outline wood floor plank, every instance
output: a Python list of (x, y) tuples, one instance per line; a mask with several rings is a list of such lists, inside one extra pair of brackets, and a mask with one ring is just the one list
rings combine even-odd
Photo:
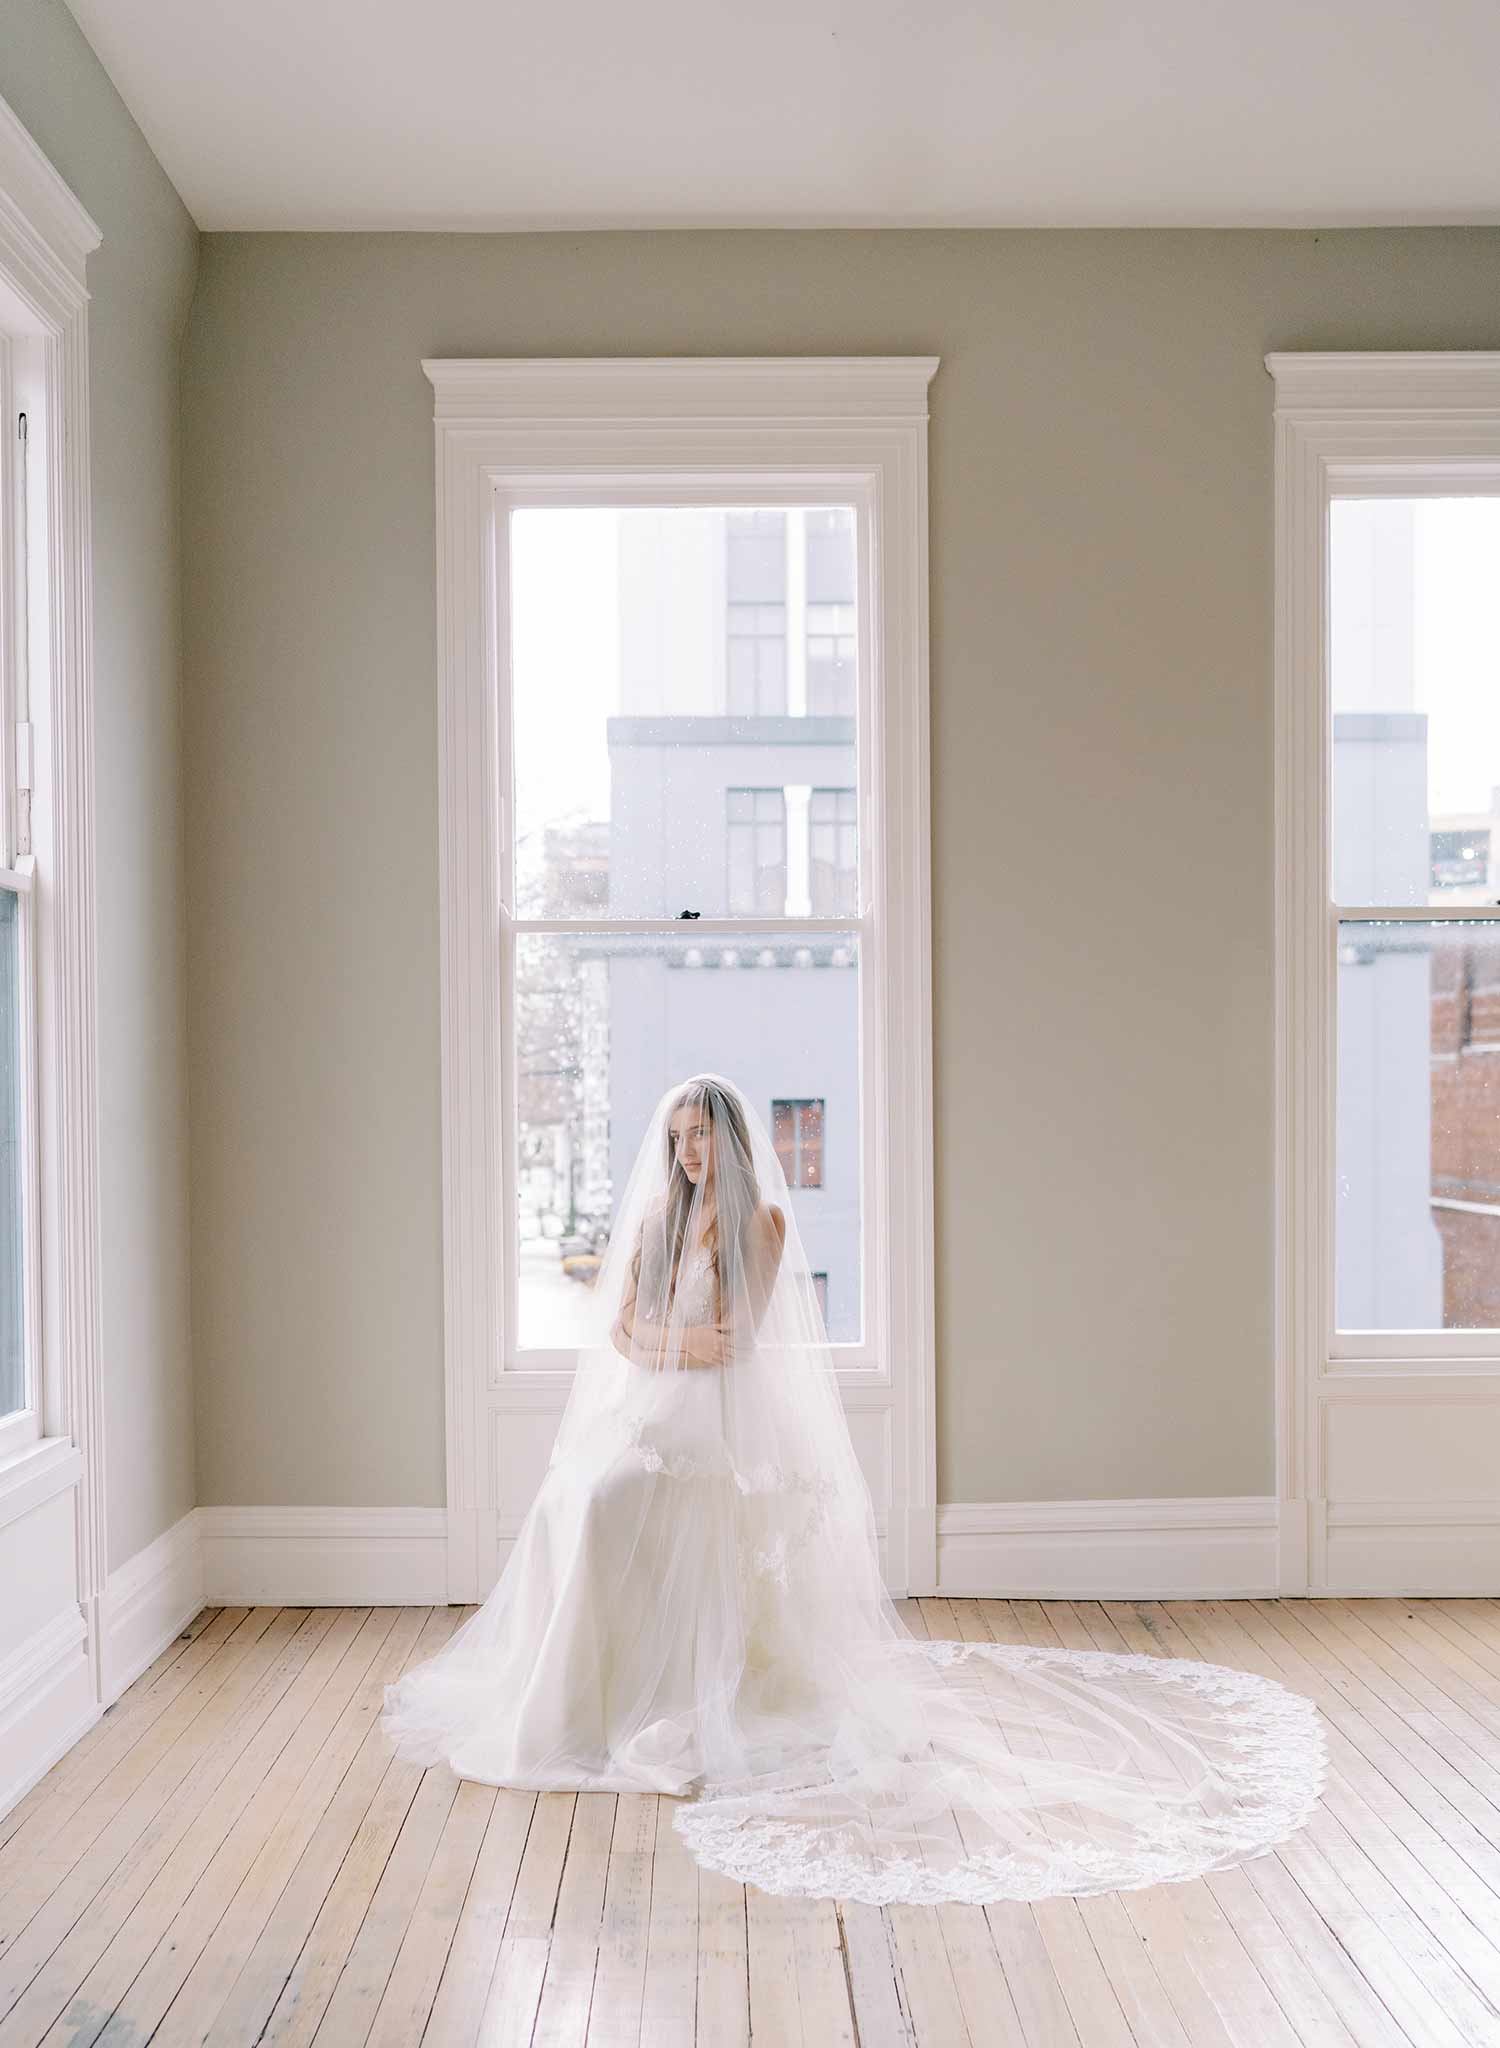
[(655, 1797), (622, 1793), (617, 1799), (605, 1885), (604, 1910), (589, 2039), (592, 2048), (639, 2048), (649, 1935), (653, 1853), (657, 1818)]
[(694, 2048), (697, 2020), (699, 1913), (699, 1868), (671, 1820), (677, 1800), (659, 1797), (657, 1805), (642, 2012), (642, 2039), (657, 2048)]
[(748, 1968), (751, 2041), (770, 2040), (781, 2048), (818, 2048), (804, 2032), (800, 2005), (793, 1921), (794, 1901), (769, 1894), (752, 1885), (747, 1887)]
[(562, 1873), (531, 2048), (581, 2048), (587, 2038), (604, 1922), (604, 1905), (611, 1847), (617, 1814), (617, 1795), (585, 1792), (576, 1799)]
[(368, 2036), (369, 2048), (407, 2048), (421, 2039), (432, 2008), (495, 1799), (495, 1788), (461, 1781), (408, 1925)]
[[(700, 1868), (698, 1877), (697, 2011), (699, 2048), (749, 2048), (749, 1985), (747, 1887), (716, 1871)], [(878, 2037), (871, 2036), (866, 2048), (872, 2048)]]
[(573, 1793), (538, 1794), (501, 1942), (491, 1972), (477, 2037), (483, 2048), (494, 2048), (494, 2044), (529, 2043), (538, 2010), (577, 1799)]
[[(840, 1904), (839, 1911), (852, 2006), (861, 2048), (917, 2048), (917, 2037), (902, 1999), (899, 1973), (888, 1916), (875, 1906), (851, 1902)], [(741, 2048), (748, 2034), (736, 2038), (736, 2048)]]
[[(497, 1794), (425, 2035), (434, 2048), (472, 2048), (477, 2041), (536, 1807), (537, 1794), (502, 1788)], [(232, 2048), (226, 2039), (221, 2048)]]

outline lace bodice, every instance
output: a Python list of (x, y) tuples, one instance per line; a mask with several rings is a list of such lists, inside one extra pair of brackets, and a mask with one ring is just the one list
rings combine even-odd
[(708, 1248), (700, 1243), (694, 1250), (684, 1252), (679, 1276), (677, 1296), (677, 1310), (685, 1324), (698, 1324), (714, 1322), (717, 1312), (717, 1289), (712, 1257)]
[[(717, 1319), (717, 1289), (711, 1251), (701, 1240), (696, 1246), (684, 1249), (670, 1319), (685, 1325), (711, 1323)], [(663, 1247), (652, 1243), (645, 1252), (637, 1297), (648, 1320), (655, 1322), (668, 1321)]]

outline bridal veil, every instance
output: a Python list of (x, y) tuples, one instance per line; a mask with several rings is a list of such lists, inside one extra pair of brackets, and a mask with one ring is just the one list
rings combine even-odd
[(701, 1864), (776, 1893), (826, 1895), (877, 1904), (1075, 1895), (1191, 1877), (1266, 1851), (1305, 1821), (1322, 1786), (1327, 1750), (1313, 1703), (1260, 1674), (1170, 1657), (914, 1638), (884, 1590), (872, 1499), (852, 1443), (822, 1315), (778, 1156), (760, 1119), (731, 1081), (706, 1073), (664, 1095), (651, 1118), (590, 1294), (591, 1322), (542, 1487), (493, 1593), (433, 1658), (388, 1688), (383, 1725), (402, 1753), (493, 1784), (678, 1793), (674, 1825)]

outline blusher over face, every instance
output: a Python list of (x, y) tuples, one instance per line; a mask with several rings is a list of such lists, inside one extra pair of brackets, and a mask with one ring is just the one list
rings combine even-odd
[(672, 1114), (669, 1126), (675, 1159), (686, 1176), (695, 1186), (705, 1183), (710, 1175), (712, 1151), (712, 1125), (706, 1101), (701, 1099), (681, 1106)]

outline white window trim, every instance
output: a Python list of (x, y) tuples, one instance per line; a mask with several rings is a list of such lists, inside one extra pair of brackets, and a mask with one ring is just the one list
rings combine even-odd
[[(1492, 1334), (1449, 1332), (1416, 1337), (1333, 1333), (1333, 1238), (1336, 1090), (1336, 921), (1331, 903), (1330, 732), (1327, 693), (1329, 503), (1334, 496), (1500, 494), (1500, 352), (1272, 354), (1264, 358), (1275, 385), (1276, 454), (1275, 919), (1275, 1401), (1282, 1593), (1327, 1587), (1330, 1417), (1350, 1404), (1374, 1404), (1419, 1417), (1437, 1403), (1500, 1403), (1500, 1360)], [(1477, 914), (1472, 906), (1418, 907), (1407, 914), (1425, 920)], [(1339, 917), (1359, 916), (1359, 906), (1340, 906)]]
[[(891, 1462), (886, 1540), (887, 1577), (898, 1590), (936, 1586), (927, 616), (927, 392), (936, 358), (733, 358), (424, 360), (435, 394), (436, 460), (446, 1432), (450, 1600), (477, 1599), (508, 1533), (495, 1514), (500, 1468), (528, 1422), (544, 1430), (567, 1394), (565, 1373), (516, 1369), (503, 1354), (512, 1235), (501, 1198), (506, 1108), (500, 1013), (499, 908), (506, 841), (499, 764), (504, 740), (494, 636), (501, 562), (494, 544), (496, 492), (524, 490), (527, 502), (645, 502), (643, 476), (661, 502), (828, 501), (830, 488), (861, 509), (871, 548), (861, 550), (861, 631), (872, 688), (881, 688), (881, 729), (860, 721), (861, 784), (874, 793), (876, 815), (860, 840), (865, 900), (880, 904), (879, 929), (898, 969), (872, 957), (864, 975), (879, 997), (867, 1012), (865, 1144), (885, 1200), (865, 1228), (864, 1260), (876, 1313), (866, 1335), (867, 1364), (841, 1373), (847, 1406), (885, 1431)], [(764, 928), (764, 920), (701, 920), (694, 932)], [(808, 929), (848, 929), (852, 920), (812, 920)]]
[(4, 100), (0, 100), (0, 327), (43, 340), (36, 419), (29, 412), (29, 468), (44, 497), (49, 544), (43, 618), (33, 616), (31, 678), (34, 885), (31, 905), (38, 985), (36, 1166), (40, 1195), (40, 1435), (0, 1467), (0, 1518), (13, 1503), (34, 1506), (50, 1492), (76, 1486), (77, 1590), (87, 1627), (96, 1694), (101, 1697), (99, 1610), (107, 1573), (100, 1327), (92, 605), (86, 260), (103, 236)]

